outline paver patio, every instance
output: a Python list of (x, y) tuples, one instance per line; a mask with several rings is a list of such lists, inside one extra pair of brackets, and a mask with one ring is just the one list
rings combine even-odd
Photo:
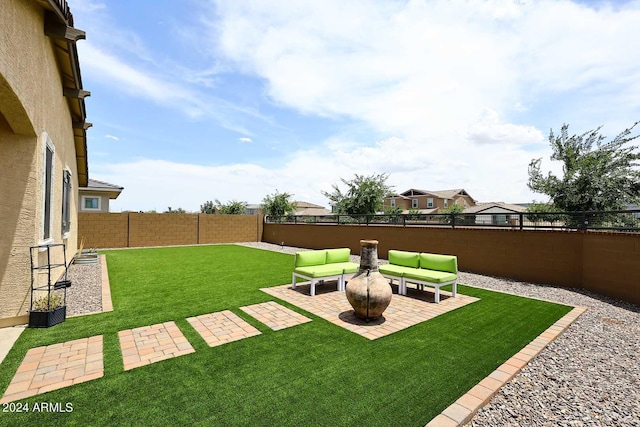
[(334, 286), (329, 283), (325, 285), (317, 285), (316, 296), (309, 296), (309, 282), (297, 284), (295, 291), (290, 285), (285, 285), (260, 289), (264, 292), (310, 312), (332, 323), (371, 340), (385, 336), (433, 318), (439, 315), (464, 306), (478, 300), (477, 298), (459, 294), (454, 299), (449, 292), (441, 291), (441, 302), (437, 304), (433, 303), (433, 293), (409, 288), (407, 296), (394, 294), (390, 304), (380, 319), (367, 322), (355, 316), (344, 292), (336, 291)]
[(5, 403), (29, 397), (102, 377), (104, 373), (103, 352), (103, 335), (90, 337), (36, 348), (28, 350), (23, 360), (0, 402)]
[(305, 323), (312, 320), (296, 312), (273, 301), (242, 307), (240, 309), (266, 325), (275, 331)]
[(187, 320), (202, 337), (207, 343), (211, 347), (220, 345), (252, 336), (261, 335), (260, 331), (229, 310), (202, 315), (195, 317), (187, 318)]
[(121, 348), (123, 358), (124, 370), (128, 370), (171, 358), (195, 352), (193, 348), (173, 321), (118, 332)]

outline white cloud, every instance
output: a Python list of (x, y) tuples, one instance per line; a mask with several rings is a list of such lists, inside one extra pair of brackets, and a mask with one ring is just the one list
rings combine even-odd
[(368, 175), (383, 172), (391, 174), (387, 182), (401, 192), (411, 187), (438, 190), (463, 187), (479, 200), (529, 201), (534, 197), (526, 188), (527, 166), (532, 158), (543, 156), (544, 150), (526, 151), (518, 147), (503, 145), (490, 150), (485, 146), (450, 142), (434, 145), (392, 137), (370, 146), (352, 146), (337, 144), (331, 141), (322, 146), (293, 153), (280, 166), (268, 167), (247, 163), (239, 163), (222, 166), (205, 166), (149, 159), (126, 163), (101, 165), (92, 171), (92, 176), (126, 187), (121, 196), (111, 204), (114, 210), (162, 210), (169, 206), (195, 211), (207, 200), (243, 200), (249, 203), (259, 203), (267, 195), (277, 190), (294, 194), (295, 199), (328, 206), (328, 201), (320, 192), (331, 190), (331, 186), (340, 182), (340, 178), (351, 179), (355, 173)]
[(108, 134), (104, 136), (105, 138), (110, 139), (115, 141), (119, 141), (120, 139), (119, 137), (112, 135)]
[(242, 138), (238, 138), (238, 142), (243, 143), (252, 143), (252, 139), (248, 137), (240, 137)]
[[(492, 109), (507, 117), (510, 111), (522, 112), (521, 105), (539, 104), (549, 97), (576, 90), (592, 90), (596, 84), (610, 96), (632, 103), (637, 112), (640, 105), (640, 91), (628, 82), (640, 80), (640, 64), (636, 55), (628, 54), (640, 49), (640, 2), (631, 2), (617, 8), (604, 6), (597, 9), (568, 1), (499, 1), (447, 0), (396, 2), (365, 2), (354, 0), (328, 0), (321, 2), (216, 2), (214, 19), (210, 23), (215, 52), (225, 57), (243, 71), (255, 74), (266, 80), (268, 95), (276, 102), (305, 112), (329, 116), (345, 116), (365, 121), (381, 131), (420, 137), (451, 134), (452, 130), (475, 122), (482, 111)], [(558, 119), (562, 122), (591, 112), (589, 104)], [(598, 117), (598, 123), (615, 115), (609, 111), (609, 117)]]
[(544, 137), (540, 131), (532, 126), (525, 126), (508, 123), (501, 123), (498, 113), (492, 110), (486, 110), (477, 122), (471, 124), (468, 131), (467, 138), (470, 142), (481, 144), (493, 144), (524, 145), (544, 143)]

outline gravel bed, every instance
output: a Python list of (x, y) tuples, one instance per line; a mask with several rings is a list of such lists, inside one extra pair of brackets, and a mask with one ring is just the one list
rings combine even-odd
[[(498, 291), (574, 305), (587, 307), (587, 311), (581, 316), (557, 339), (551, 343), (500, 391), (472, 420), (467, 426), (478, 427), (483, 426), (640, 426), (640, 307), (598, 295), (585, 290), (567, 289), (469, 273), (460, 272), (460, 283)], [(251, 247), (293, 254), (301, 248), (252, 242), (242, 244)], [(359, 256), (352, 256), (352, 261), (359, 262)]]
[(102, 298), (101, 267), (100, 262), (93, 264), (71, 264), (68, 269), (68, 277), (71, 281), (71, 286), (67, 290), (67, 316), (74, 316), (78, 315), (98, 312), (102, 312)]

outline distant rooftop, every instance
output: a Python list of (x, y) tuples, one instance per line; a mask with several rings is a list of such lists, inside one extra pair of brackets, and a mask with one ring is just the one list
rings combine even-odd
[(87, 187), (80, 187), (79, 190), (83, 192), (101, 192), (106, 193), (110, 199), (116, 199), (125, 187), (123, 187), (102, 181), (93, 179), (89, 179)]

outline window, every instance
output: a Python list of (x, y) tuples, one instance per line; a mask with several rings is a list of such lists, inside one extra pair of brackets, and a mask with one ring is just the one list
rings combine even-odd
[(393, 197), (390, 201), (390, 206), (392, 207), (396, 207), (396, 201)]
[(69, 233), (70, 229), (71, 209), (71, 175), (68, 170), (64, 170), (63, 173), (62, 203), (62, 234)]
[(448, 208), (448, 199), (444, 199), (444, 208)]
[(82, 210), (88, 210), (99, 211), (101, 208), (101, 204), (100, 202), (101, 200), (99, 196), (82, 196)]
[(412, 208), (418, 208), (418, 199), (412, 199)]
[(45, 145), (43, 177), (43, 217), (42, 238), (44, 242), (51, 239), (52, 204), (53, 194), (52, 188), (54, 169), (54, 148), (53, 144), (45, 132), (44, 137), (46, 138)]
[(427, 207), (429, 208), (433, 208), (434, 206), (434, 202), (433, 198), (428, 198), (427, 201)]

